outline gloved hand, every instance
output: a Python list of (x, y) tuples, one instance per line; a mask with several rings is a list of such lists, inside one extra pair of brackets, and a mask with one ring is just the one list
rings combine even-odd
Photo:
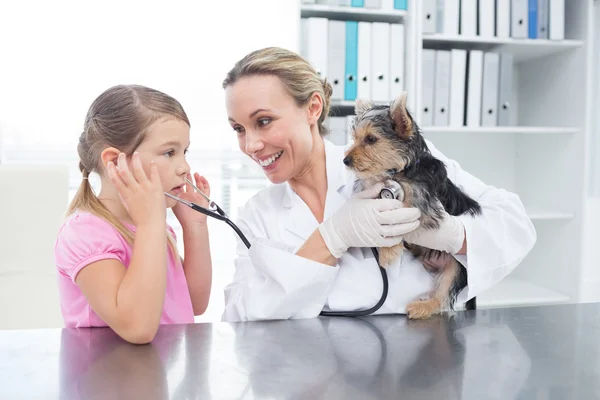
[(364, 191), (356, 194), (332, 216), (319, 226), (320, 233), (326, 245), (333, 256), (339, 258), (350, 247), (390, 247), (400, 243), (404, 235), (416, 229), (419, 225), (420, 211), (415, 208), (404, 208), (401, 201), (390, 199), (373, 199), (374, 193), (378, 193), (384, 185), (375, 185)]
[(404, 236), (404, 242), (411, 243), (432, 249), (439, 250), (452, 254), (456, 254), (463, 246), (465, 238), (465, 229), (463, 224), (459, 218), (451, 215), (444, 211), (442, 220), (438, 229), (428, 229), (421, 227), (409, 233)]

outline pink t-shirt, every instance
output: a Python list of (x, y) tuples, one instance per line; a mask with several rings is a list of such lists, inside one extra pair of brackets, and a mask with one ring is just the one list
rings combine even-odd
[[(88, 265), (94, 262), (105, 259), (114, 259), (120, 261), (127, 269), (132, 257), (132, 248), (113, 226), (103, 219), (90, 213), (84, 212), (77, 212), (70, 216), (64, 223), (59, 232), (55, 247), (55, 260), (58, 271), (58, 287), (62, 313), (66, 327), (103, 327), (107, 325), (92, 309), (87, 300), (75, 282), (76, 275)], [(194, 314), (188, 287), (180, 258), (176, 259), (169, 249), (167, 264), (166, 291), (160, 324), (187, 323), (194, 323)], [(130, 229), (135, 233), (135, 226), (124, 224)], [(174, 236), (173, 229), (169, 227)]]

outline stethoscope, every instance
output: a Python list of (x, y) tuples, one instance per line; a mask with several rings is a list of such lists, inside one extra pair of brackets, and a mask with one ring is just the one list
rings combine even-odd
[[(174, 195), (164, 191), (166, 196), (183, 204), (195, 210), (208, 216), (227, 223), (236, 233), (248, 249), (252, 246), (243, 233), (227, 215), (221, 207), (220, 207), (190, 181), (186, 178), (187, 183), (208, 202), (208, 208), (203, 207)], [(376, 248), (371, 248), (380, 270), (382, 276), (383, 286), (381, 298), (374, 306), (366, 310), (350, 311), (321, 311), (320, 316), (352, 317), (359, 317), (371, 314), (378, 310), (384, 303), (388, 294), (388, 278), (385, 269), (381, 267), (379, 260), (379, 256)], [(385, 198), (397, 198), (399, 192), (394, 188), (383, 188), (379, 196)]]

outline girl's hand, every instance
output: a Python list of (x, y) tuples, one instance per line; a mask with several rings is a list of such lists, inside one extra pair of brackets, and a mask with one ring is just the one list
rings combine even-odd
[[(173, 208), (173, 211), (183, 228), (196, 225), (199, 226), (206, 226), (207, 216), (192, 209), (178, 202)], [(189, 201), (206, 208), (208, 207), (208, 203), (204, 197), (200, 194), (195, 192), (192, 186), (188, 182), (185, 186), (185, 191), (179, 195), (181, 198)], [(194, 174), (195, 186), (210, 198), (210, 187), (208, 181), (197, 173)], [(192, 177), (189, 173), (187, 179), (191, 181)]]
[(157, 166), (151, 162), (150, 171), (150, 177), (147, 176), (142, 166), (139, 155), (136, 151), (132, 156), (131, 169), (128, 165), (125, 154), (122, 153), (118, 156), (117, 167), (110, 161), (107, 165), (108, 176), (117, 189), (122, 202), (133, 222), (137, 226), (166, 224), (166, 203), (163, 188), (158, 171)]

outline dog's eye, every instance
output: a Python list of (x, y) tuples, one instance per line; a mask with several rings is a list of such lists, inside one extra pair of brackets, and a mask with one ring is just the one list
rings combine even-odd
[(375, 144), (373, 143), (377, 142), (377, 137), (374, 136), (369, 134), (365, 138), (365, 142), (368, 144)]

